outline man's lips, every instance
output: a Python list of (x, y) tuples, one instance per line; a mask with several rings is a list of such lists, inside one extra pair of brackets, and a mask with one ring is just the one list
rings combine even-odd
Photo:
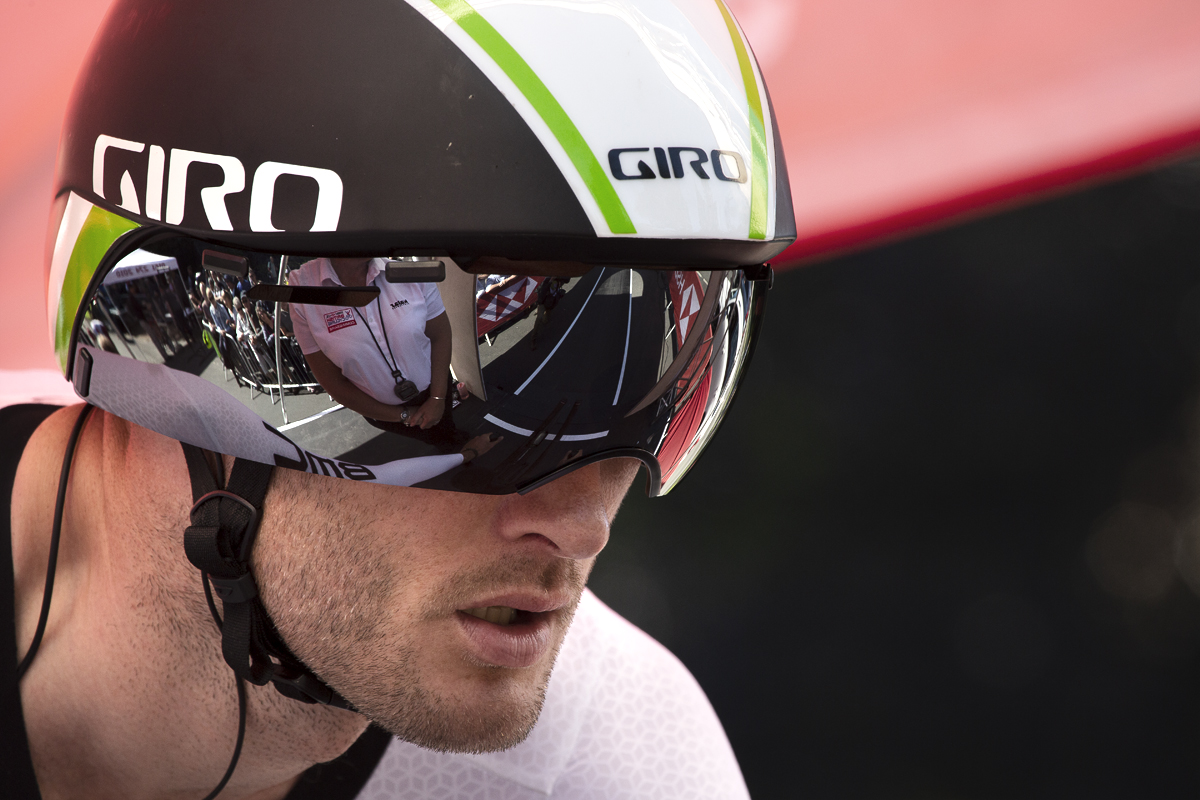
[(497, 595), (475, 602), (455, 614), (456, 620), (466, 639), (467, 646), (476, 660), (488, 665), (512, 668), (529, 667), (541, 661), (551, 647), (553, 622), (562, 616), (560, 611), (571, 602), (566, 595), (521, 594)]
[(510, 608), (519, 611), (538, 613), (553, 611), (563, 607), (569, 605), (573, 598), (568, 592), (547, 593), (515, 592), (510, 593), (494, 595), (471, 602), (458, 610), (465, 611), (492, 608)]

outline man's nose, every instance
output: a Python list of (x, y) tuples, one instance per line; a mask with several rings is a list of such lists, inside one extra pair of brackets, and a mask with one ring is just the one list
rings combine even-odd
[(507, 496), (500, 517), (499, 534), (507, 540), (535, 543), (544, 538), (556, 556), (579, 560), (590, 558), (598, 554), (607, 543), (611, 522), (637, 469), (637, 462), (626, 463), (627, 458), (602, 462), (582, 467), (525, 495)]

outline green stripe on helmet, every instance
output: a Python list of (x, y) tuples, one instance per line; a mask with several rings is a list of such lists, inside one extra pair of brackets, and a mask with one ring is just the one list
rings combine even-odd
[(752, 157), (751, 176), (751, 207), (749, 233), (750, 239), (766, 239), (768, 208), (769, 175), (763, 105), (753, 67), (746, 45), (734, 20), (723, 0), (716, 0), (731, 36), (736, 52), (749, 106)]
[(464, 0), (432, 0), (434, 4), (459, 25), (496, 63), (529, 101), (564, 149), (599, 207), (612, 233), (619, 234), (633, 234), (637, 231), (608, 177), (580, 132), (555, 97), (523, 58), (490, 23)]
[(73, 326), (88, 287), (99, 264), (114, 242), (124, 233), (137, 228), (138, 224), (94, 205), (90, 210), (76, 239), (64, 274), (55, 326), (54, 346), (60, 366), (65, 372), (69, 359), (69, 349)]

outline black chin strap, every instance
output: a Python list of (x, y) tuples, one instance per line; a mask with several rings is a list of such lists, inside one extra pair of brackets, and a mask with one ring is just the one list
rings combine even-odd
[[(201, 571), (209, 607), (221, 632), (223, 657), (239, 678), (261, 686), (271, 681), (279, 692), (296, 700), (354, 710), (352, 705), (308, 669), (287, 647), (261, 602), (249, 562), (273, 466), (236, 458), (227, 487), (220, 487), (203, 449), (182, 442), (193, 491), (192, 525), (185, 530), (184, 545), (188, 560)], [(223, 605), (223, 619), (218, 615), (208, 587), (209, 579)]]

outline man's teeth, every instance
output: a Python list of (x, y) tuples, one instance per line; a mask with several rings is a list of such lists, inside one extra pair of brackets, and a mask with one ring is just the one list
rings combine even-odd
[(493, 606), (489, 607), (485, 607), (465, 609), (465, 613), (495, 624), (504, 625), (508, 625), (515, 621), (517, 614), (517, 610), (510, 607), (498, 606)]

